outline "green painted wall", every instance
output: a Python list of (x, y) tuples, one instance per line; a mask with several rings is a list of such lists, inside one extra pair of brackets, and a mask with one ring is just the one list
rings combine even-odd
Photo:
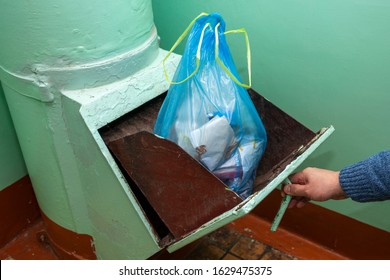
[(0, 82), (0, 191), (20, 179), (26, 175), (26, 170), (23, 158), (15, 132), (1, 85)]
[[(368, 0), (322, 1), (302, 0), (294, 1), (280, 0), (276, 1), (250, 0), (243, 1), (231, 0), (220, 1), (214, 0), (183, 1), (177, 0), (154, 1), (153, 6), (155, 23), (161, 38), (161, 48), (169, 49), (191, 20), (201, 12), (220, 12), (227, 22), (227, 29), (246, 28), (249, 34), (252, 52), (253, 88), (286, 112), (313, 130), (332, 124), (336, 129), (334, 135), (304, 164), (336, 170), (384, 149), (389, 149), (390, 129), (389, 123), (390, 117), (390, 2), (383, 0)], [(390, 201), (360, 204), (349, 200), (321, 203), (321, 205), (382, 229), (390, 230), (390, 220), (383, 215), (390, 212)], [(245, 79), (245, 49), (242, 38), (237, 35), (228, 39), (238, 68)]]

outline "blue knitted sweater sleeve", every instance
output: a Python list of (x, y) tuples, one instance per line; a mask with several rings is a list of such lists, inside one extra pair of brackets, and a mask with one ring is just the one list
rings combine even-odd
[(354, 200), (360, 202), (378, 201), (390, 199), (390, 150), (388, 151), (384, 151), (374, 155), (364, 160), (344, 168), (340, 171), (339, 180), (342, 188), (347, 195)]

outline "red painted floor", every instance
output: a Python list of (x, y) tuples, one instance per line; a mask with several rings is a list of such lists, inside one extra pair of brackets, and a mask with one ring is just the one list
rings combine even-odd
[(45, 232), (43, 221), (39, 219), (29, 227), (21, 232), (12, 240), (0, 249), (0, 259), (5, 260), (9, 259), (22, 260), (53, 260), (58, 259), (54, 252), (52, 250), (49, 243), (46, 240), (44, 232)]
[[(223, 227), (187, 246), (171, 254), (164, 251), (156, 254), (152, 259), (185, 259), (204, 260), (210, 259), (215, 260), (238, 259), (248, 260), (259, 259), (289, 260), (298, 259), (346, 259), (335, 253), (288, 232), (280, 228), (274, 233), (269, 230), (269, 223), (260, 219), (256, 216), (249, 214), (242, 218), (231, 223)], [(45, 229), (42, 220), (38, 220), (2, 248), (0, 250), (0, 259), (5, 260), (9, 259), (24, 260), (54, 260), (58, 258), (51, 248), (45, 237)]]

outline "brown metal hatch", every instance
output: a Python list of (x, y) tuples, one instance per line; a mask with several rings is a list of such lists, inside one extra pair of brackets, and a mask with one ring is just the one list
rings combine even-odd
[[(156, 136), (152, 133), (154, 124), (165, 95), (162, 95), (148, 102), (104, 127), (99, 131), (106, 144), (111, 152), (139, 203), (160, 241), (160, 245), (165, 245), (181, 239), (219, 215), (233, 208), (242, 202), (241, 198), (231, 191), (218, 179), (177, 145), (170, 141)], [(258, 168), (253, 191), (258, 192), (282, 172), (286, 166), (296, 158), (317, 139), (321, 132), (314, 133), (278, 108), (253, 90), (248, 91), (259, 113), (267, 132), (268, 140), (267, 147)]]

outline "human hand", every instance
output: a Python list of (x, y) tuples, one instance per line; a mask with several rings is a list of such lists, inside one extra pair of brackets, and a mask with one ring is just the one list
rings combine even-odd
[(302, 171), (294, 174), (290, 176), (291, 185), (290, 183), (282, 187), (282, 197), (287, 194), (293, 196), (288, 208), (292, 208), (295, 206), (298, 208), (303, 208), (309, 200), (324, 201), (331, 199), (342, 199), (347, 198), (346, 194), (343, 191), (339, 182), (339, 172), (316, 168), (307, 168)]

